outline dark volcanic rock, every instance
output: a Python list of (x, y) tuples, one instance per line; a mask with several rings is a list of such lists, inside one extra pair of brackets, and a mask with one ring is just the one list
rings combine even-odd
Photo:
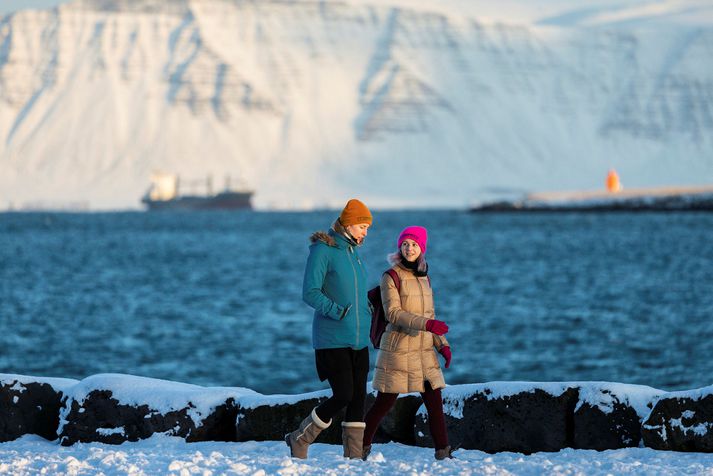
[(63, 392), (47, 382), (55, 380), (61, 388), (70, 385), (75, 381), (63, 379), (40, 379), (36, 382), (32, 382), (33, 377), (27, 377), (8, 375), (4, 375), (0, 380), (0, 442), (10, 441), (26, 434), (35, 434), (50, 440), (56, 440), (59, 414)]
[(128, 405), (122, 404), (116, 399), (112, 397), (112, 392), (108, 390), (95, 390), (90, 393), (82, 403), (72, 399), (68, 402), (69, 408), (60, 436), (62, 445), (70, 445), (76, 442), (99, 442), (113, 444), (119, 444), (125, 441), (134, 441), (147, 438), (156, 433), (163, 433), (173, 436), (186, 437), (195, 429), (195, 425), (185, 410), (163, 413), (152, 411), (147, 405)]
[[(652, 403), (662, 392), (651, 387), (603, 382), (567, 382), (557, 383), (495, 382), (486, 384), (452, 386), (443, 391), (446, 420), (451, 444), (492, 452), (503, 451), (517, 451), (527, 453), (535, 451), (555, 451), (567, 447), (602, 450), (639, 445), (641, 437), (641, 422), (651, 407)], [(417, 444), (432, 446), (425, 410), (422, 406), (416, 418)]]
[(706, 452), (713, 452), (713, 387), (707, 387), (702, 389), (688, 392), (679, 392), (664, 394), (655, 404), (653, 409), (643, 425), (642, 434), (645, 446), (656, 449), (663, 450)]
[(187, 442), (204, 441), (236, 441), (236, 428), (235, 423), (238, 410), (234, 398), (228, 398), (223, 404), (217, 405), (207, 417), (202, 420), (200, 425), (187, 437)]
[[(556, 384), (509, 384), (501, 385), (496, 384), (462, 385), (457, 388), (449, 387), (443, 392), (445, 412), (450, 444), (466, 449), (476, 449), (492, 453), (503, 451), (530, 453), (541, 451), (556, 451), (572, 445), (574, 430), (572, 417), (578, 398), (578, 389)], [(416, 416), (416, 443), (425, 446), (433, 446), (423, 408)]]
[[(86, 378), (67, 400), (63, 412), (59, 435), (61, 445), (70, 445), (76, 442), (98, 442), (114, 444), (147, 438), (156, 433), (182, 437), (189, 441), (235, 441), (235, 418), (237, 414), (235, 399), (226, 389), (213, 389), (130, 376), (100, 375)], [(146, 402), (135, 402), (140, 396), (145, 396)], [(116, 397), (117, 391), (123, 395), (126, 401)], [(129, 393), (136, 397), (126, 398), (128, 385)]]
[[(321, 391), (296, 396), (282, 395), (275, 396), (265, 395), (243, 398), (238, 402), (236, 426), (236, 441), (256, 441), (283, 440), (285, 434), (290, 432), (297, 428), (302, 420), (310, 414), (314, 408), (327, 398), (327, 392)], [(317, 442), (326, 443), (341, 443), (341, 420), (335, 418), (330, 427), (319, 435)]]
[(574, 414), (574, 436), (573, 447), (579, 449), (589, 449), (602, 450), (629, 447), (638, 447), (641, 440), (641, 425), (643, 420), (650, 411), (656, 398), (664, 392), (646, 386), (622, 384), (607, 382), (587, 382), (579, 384), (580, 392), (579, 401)]
[(617, 401), (609, 412), (605, 412), (599, 407), (584, 403), (574, 413), (574, 434), (573, 447), (577, 449), (586, 449), (603, 450), (637, 446), (641, 438), (641, 422), (637, 413), (633, 408)]

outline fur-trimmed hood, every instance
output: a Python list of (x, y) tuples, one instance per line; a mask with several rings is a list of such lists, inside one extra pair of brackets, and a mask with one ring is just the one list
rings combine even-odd
[(329, 246), (334, 247), (338, 247), (335, 237), (336, 235), (343, 237), (351, 246), (358, 246), (349, 236), (343, 225), (342, 225), (337, 218), (328, 232), (320, 231), (314, 232), (310, 237), (310, 242), (314, 244), (320, 240)]
[(321, 241), (328, 245), (332, 247), (336, 247), (336, 240), (326, 232), (322, 231), (318, 231), (313, 233), (310, 237), (310, 243), (316, 243), (317, 241)]

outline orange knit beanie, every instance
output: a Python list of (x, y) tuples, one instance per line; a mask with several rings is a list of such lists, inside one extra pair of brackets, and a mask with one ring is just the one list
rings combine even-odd
[(347, 203), (340, 215), (339, 219), (342, 225), (346, 227), (347, 226), (365, 223), (372, 225), (372, 215), (368, 208), (360, 201), (356, 199), (350, 199)]

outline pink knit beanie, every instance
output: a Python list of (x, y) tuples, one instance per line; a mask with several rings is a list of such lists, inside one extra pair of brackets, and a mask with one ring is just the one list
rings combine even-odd
[(403, 230), (399, 236), (397, 244), (398, 249), (400, 249), (402, 244), (406, 239), (410, 239), (416, 242), (419, 246), (421, 250), (421, 253), (425, 255), (426, 251), (428, 235), (426, 228), (418, 226), (409, 226)]

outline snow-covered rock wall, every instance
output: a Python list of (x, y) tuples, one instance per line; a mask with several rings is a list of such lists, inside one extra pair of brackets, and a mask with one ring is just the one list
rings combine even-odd
[(657, 449), (704, 452), (713, 452), (713, 385), (692, 391), (674, 392), (662, 395), (657, 401), (655, 406), (643, 425), (643, 441), (646, 446)]
[[(122, 374), (99, 374), (78, 381), (0, 374), (0, 442), (13, 440), (25, 434), (37, 434), (65, 445), (81, 442), (119, 443), (144, 439), (156, 434), (178, 436), (190, 441), (244, 441), (282, 440), (283, 435), (295, 428), (311, 409), (330, 395), (326, 390), (298, 395), (262, 395), (245, 388), (204, 387)], [(683, 392), (665, 392), (644, 386), (602, 382), (492, 382), (488, 383), (449, 386), (442, 392), (450, 442), (458, 447), (490, 452), (511, 451), (526, 453), (572, 448), (601, 450), (646, 445), (655, 449), (713, 452), (713, 387)], [(431, 445), (425, 413), (418, 395), (402, 395), (377, 434), (376, 442), (396, 441), (406, 444)], [(336, 444), (341, 441), (339, 418), (335, 418), (332, 427), (320, 435), (319, 441)], [(371, 390), (366, 408), (373, 404), (374, 394)]]
[[(497, 8), (485, 0), (439, 2), (337, 0), (236, 2), (227, 0), (77, 0), (50, 10), (22, 11), (0, 17), (0, 209), (38, 201), (49, 204), (88, 201), (91, 208), (136, 208), (153, 171), (178, 173), (187, 180), (213, 174), (217, 189), (228, 174), (256, 190), (255, 203), (260, 208), (338, 207), (350, 196), (359, 196), (373, 206), (458, 206), (522, 191), (601, 188), (607, 168), (617, 167), (625, 186), (692, 185), (713, 181), (713, 4), (697, 0), (598, 2), (499, 2)], [(406, 171), (410, 180), (393, 180)]]
[(69, 379), (59, 379), (30, 377), (0, 374), (0, 442), (13, 440), (27, 434), (36, 434), (50, 440), (56, 440), (59, 421), (59, 413), (62, 406), (61, 402), (65, 392), (79, 382)]

